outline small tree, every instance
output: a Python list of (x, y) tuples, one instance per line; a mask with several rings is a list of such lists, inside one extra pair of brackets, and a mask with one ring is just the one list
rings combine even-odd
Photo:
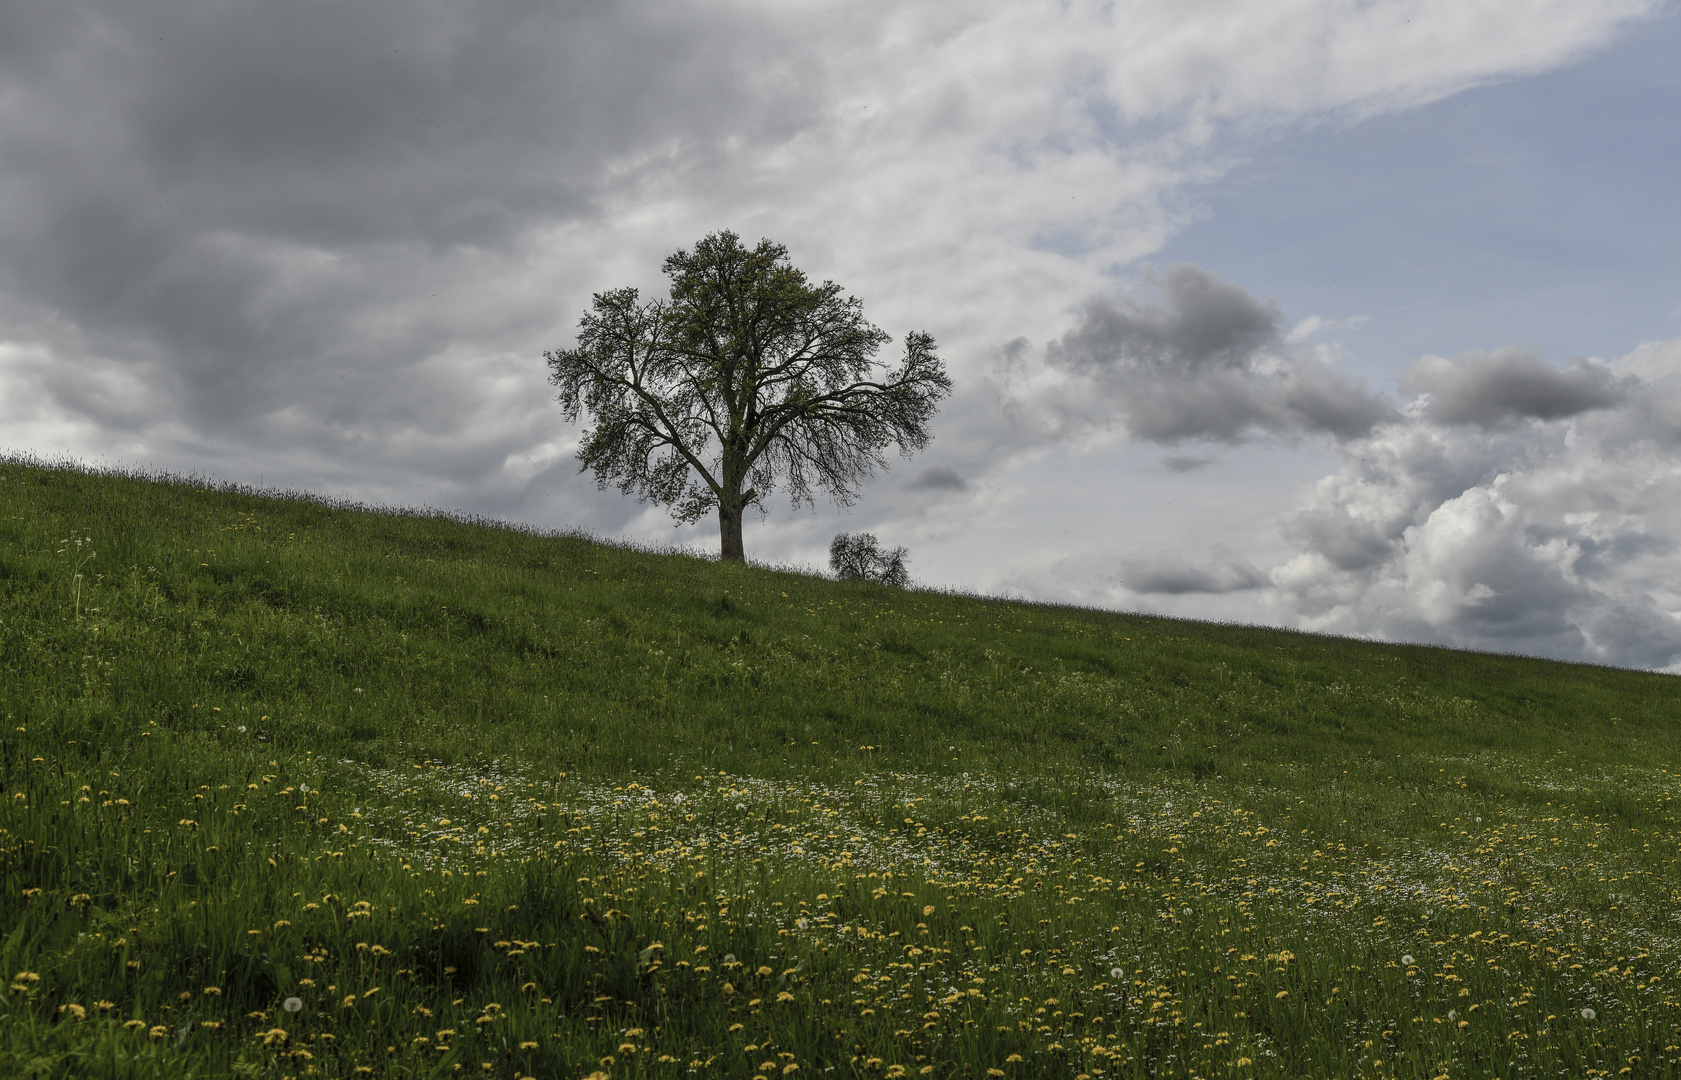
[(881, 550), (876, 537), (869, 533), (847, 534), (842, 532), (833, 539), (830, 549), (830, 567), (840, 581), (871, 581), (902, 588), (908, 585), (909, 579), (906, 563), (909, 551), (903, 546), (886, 551)]
[(588, 411), (592, 420), (578, 452), (582, 470), (593, 470), (599, 489), (615, 483), (621, 491), (668, 506), (676, 519), (692, 523), (717, 508), (723, 559), (743, 560), (742, 515), (782, 482), (795, 506), (812, 503), (814, 490), (826, 491), (841, 506), (853, 502), (861, 481), (887, 465), (883, 450), (892, 443), (906, 456), (930, 442), (929, 422), (951, 385), (928, 333), (909, 333), (900, 365), (890, 371), (874, 357), (890, 337), (862, 318), (860, 302), (829, 281), (815, 287), (789, 261), (785, 247), (765, 239), (749, 251), (735, 233), (709, 234), (690, 251), (674, 252), (662, 266), (671, 281), (669, 298), (642, 301), (633, 287), (598, 294), (580, 321), (576, 347), (544, 354), (568, 422)]

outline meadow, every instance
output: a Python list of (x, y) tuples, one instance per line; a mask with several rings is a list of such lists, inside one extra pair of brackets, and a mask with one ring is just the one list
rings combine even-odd
[(383, 511), (190, 479), (118, 475), (16, 458), (0, 461), (0, 898), (0, 1075), (40, 1077), (885, 1077), (1484, 1078), (1681, 1075), (1681, 736), (1674, 676), (853, 584), (428, 514)]

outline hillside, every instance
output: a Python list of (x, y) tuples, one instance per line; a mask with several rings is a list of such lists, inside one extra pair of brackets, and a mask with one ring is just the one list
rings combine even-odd
[(56, 1076), (900, 1076), (1536, 1076), (1681, 1072), (1677, 680), (1655, 674), (867, 586), (430, 516), (382, 512), (177, 479), (107, 475), (0, 461), (0, 967), (16, 975), (0, 1012), (0, 1074)]

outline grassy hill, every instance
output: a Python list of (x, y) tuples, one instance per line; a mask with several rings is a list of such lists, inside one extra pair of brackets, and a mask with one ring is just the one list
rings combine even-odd
[(13, 975), (0, 1008), (0, 1076), (989, 1077), (1497, 1077), (1677, 1074), (1681, 1042), (1681, 890), (1676, 679), (1653, 674), (865, 586), (422, 515), (388, 513), (185, 481), (108, 475), (0, 461), (0, 974)]

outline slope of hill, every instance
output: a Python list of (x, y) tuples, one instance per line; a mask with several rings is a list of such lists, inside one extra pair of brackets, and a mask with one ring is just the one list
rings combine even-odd
[(865, 586), (424, 515), (381, 512), (176, 479), (102, 475), (14, 459), (0, 467), (0, 965), (15, 976), (0, 1011), (0, 1071), (7, 1075), (406, 1076), (1413, 1076), (1671, 1075), (1681, 1054), (1677, 681), (1653, 674)]

